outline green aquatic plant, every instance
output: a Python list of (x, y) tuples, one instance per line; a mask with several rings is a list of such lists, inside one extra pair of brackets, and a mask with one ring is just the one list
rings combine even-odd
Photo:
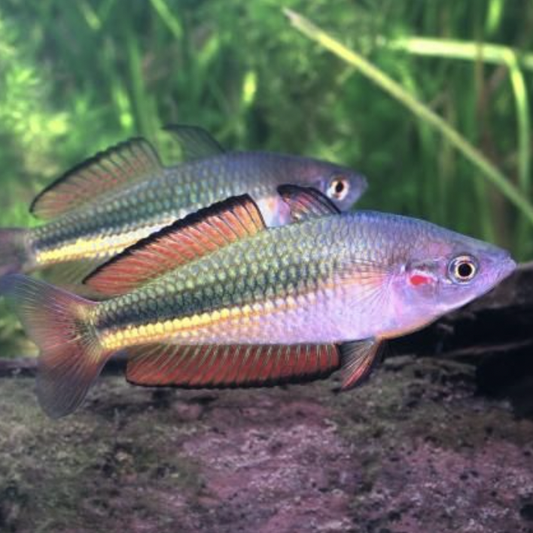
[[(119, 0), (81, 0), (76, 2), (4, 0), (0, 7), (0, 186), (0, 223), (4, 226), (34, 225), (37, 221), (26, 212), (33, 195), (63, 172), (101, 149), (136, 135), (145, 135), (156, 144), (168, 163), (180, 156), (173, 139), (159, 131), (162, 125), (173, 123), (197, 124), (209, 130), (222, 144), (233, 149), (260, 149), (325, 158), (354, 168), (369, 176), (369, 188), (360, 206), (420, 217), (509, 248), (520, 260), (533, 257), (533, 231), (525, 213), (531, 198), (531, 106), (528, 88), (532, 86), (533, 5), (492, 0), (473, 2), (430, 2), (419, 0), (306, 1), (302, 0), (208, 0), (154, 0), (125, 4)], [(331, 53), (295, 31), (287, 22), (282, 7), (304, 14), (350, 49), (358, 52), (458, 133), (519, 194), (524, 211), (509, 203), (485, 173), (465, 158), (448, 138), (385, 94), (347, 62), (332, 60)], [(0, 313), (0, 321), (14, 322), (9, 313)], [(12, 329), (6, 329), (5, 338), (13, 338)]]
[(285, 13), (296, 28), (305, 35), (356, 68), (374, 83), (412, 112), (416, 118), (437, 131), (479, 170), (484, 177), (492, 182), (520, 211), (529, 222), (533, 225), (533, 204), (528, 200), (530, 174), (529, 137), (530, 126), (527, 95), (524, 80), (514, 53), (508, 51), (502, 57), (509, 68), (517, 105), (518, 130), (519, 148), (518, 146), (519, 161), (518, 168), (520, 189), (463, 136), (445, 120), (391, 78), (387, 74), (360, 55), (329, 35), (304, 17), (293, 11), (286, 9)]

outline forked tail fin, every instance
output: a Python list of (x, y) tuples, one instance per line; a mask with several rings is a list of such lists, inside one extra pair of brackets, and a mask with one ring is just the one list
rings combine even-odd
[(37, 392), (39, 401), (44, 411), (52, 418), (58, 418), (73, 412), (82, 402), (91, 386), (99, 374), (110, 354), (104, 351), (99, 343), (97, 329), (91, 324), (91, 317), (94, 307), (98, 304), (47, 284), (21, 275), (10, 275), (0, 279), (0, 291), (5, 294), (21, 321), (30, 337), (40, 347), (37, 381)]
[(8, 274), (23, 272), (31, 263), (32, 259), (26, 242), (27, 238), (27, 230), (19, 228), (4, 228), (0, 230), (0, 276)]

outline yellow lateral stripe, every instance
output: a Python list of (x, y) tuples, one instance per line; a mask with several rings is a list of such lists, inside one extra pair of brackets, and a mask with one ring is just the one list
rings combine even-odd
[(96, 237), (92, 239), (78, 239), (75, 243), (70, 243), (54, 249), (42, 251), (37, 253), (36, 260), (38, 264), (43, 265), (52, 264), (82, 258), (88, 258), (105, 257), (111, 252), (116, 252), (121, 251), (124, 247), (134, 243), (135, 239), (130, 239), (126, 240), (106, 242), (106, 239)]
[(120, 252), (131, 245), (135, 244), (140, 239), (162, 228), (171, 223), (175, 219), (170, 219), (157, 225), (149, 227), (145, 227), (125, 233), (102, 237), (98, 236), (86, 238), (80, 238), (75, 241), (60, 246), (56, 248), (38, 251), (36, 255), (36, 260), (38, 265), (48, 265), (73, 260), (87, 258), (104, 258)]
[[(300, 305), (296, 300), (302, 298), (308, 298), (308, 295), (302, 295), (295, 299), (294, 297), (280, 298), (259, 303), (247, 304), (241, 307), (224, 308), (200, 314), (137, 326), (129, 326), (120, 330), (104, 333), (100, 339), (101, 345), (106, 349), (113, 350), (132, 345), (157, 342), (168, 339), (180, 333), (187, 333), (204, 326), (211, 326), (229, 320), (265, 316), (276, 311), (285, 311), (294, 309)], [(191, 335), (183, 335), (184, 339)]]

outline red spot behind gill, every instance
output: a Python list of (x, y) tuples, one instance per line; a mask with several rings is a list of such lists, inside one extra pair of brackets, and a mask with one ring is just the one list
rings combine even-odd
[(432, 277), (417, 273), (410, 276), (409, 280), (412, 285), (417, 286), (424, 285), (429, 283), (432, 281)]

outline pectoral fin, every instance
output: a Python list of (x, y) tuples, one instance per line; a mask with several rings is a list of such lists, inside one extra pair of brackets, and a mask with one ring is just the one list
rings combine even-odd
[(379, 339), (372, 338), (361, 341), (357, 341), (346, 343), (340, 346), (341, 370), (341, 390), (347, 390), (363, 383), (381, 360), (382, 350), (384, 343)]
[(339, 209), (325, 196), (320, 192), (312, 188), (302, 187), (288, 184), (279, 186), (277, 190), (283, 200), (288, 206), (290, 211), (291, 217), (295, 222), (340, 213)]

